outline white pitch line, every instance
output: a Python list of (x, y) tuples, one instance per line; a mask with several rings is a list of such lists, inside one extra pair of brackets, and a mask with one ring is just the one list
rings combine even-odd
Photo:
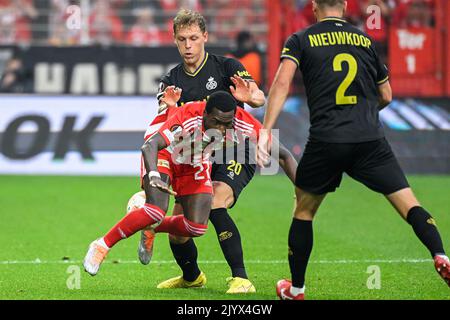
[[(385, 263), (389, 264), (408, 263), (429, 263), (433, 261), (430, 259), (396, 259), (392, 260), (382, 259), (368, 259), (366, 260), (314, 260), (309, 262), (312, 264), (352, 264), (375, 263)], [(81, 264), (82, 260), (64, 260), (48, 261), (38, 259), (29, 261), (12, 260), (10, 261), (0, 261), (0, 265), (24, 265), (28, 264), (33, 265), (58, 264)], [(244, 262), (247, 264), (287, 264), (289, 260), (248, 260)], [(113, 264), (137, 264), (140, 262), (136, 260), (111, 260), (104, 263)], [(199, 260), (198, 264), (226, 264), (226, 260)], [(153, 264), (175, 264), (174, 260), (158, 260), (150, 262)]]

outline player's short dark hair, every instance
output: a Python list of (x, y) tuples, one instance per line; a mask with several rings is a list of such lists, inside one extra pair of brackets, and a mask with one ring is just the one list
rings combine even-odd
[(182, 28), (187, 26), (198, 25), (202, 33), (206, 32), (206, 21), (205, 19), (199, 12), (187, 9), (181, 9), (177, 14), (173, 21), (173, 30), (174, 34), (176, 34), (178, 30)]
[(321, 8), (327, 7), (331, 7), (344, 6), (344, 4), (345, 0), (315, 0), (316, 4)]
[(208, 114), (212, 112), (213, 109), (217, 109), (223, 112), (226, 112), (235, 111), (237, 106), (237, 103), (233, 96), (229, 93), (225, 91), (217, 91), (212, 94), (209, 97), (206, 104), (206, 108), (205, 109)]

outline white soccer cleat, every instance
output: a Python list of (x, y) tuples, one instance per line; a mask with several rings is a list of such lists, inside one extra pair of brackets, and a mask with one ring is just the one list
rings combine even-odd
[(86, 272), (93, 276), (96, 275), (109, 250), (106, 246), (100, 243), (99, 238), (90, 244), (88, 251), (83, 262), (84, 268)]
[(138, 254), (140, 262), (144, 265), (148, 265), (150, 263), (153, 253), (153, 245), (155, 236), (155, 232), (151, 229), (149, 230), (145, 230), (141, 231), (141, 238), (139, 244), (138, 250)]

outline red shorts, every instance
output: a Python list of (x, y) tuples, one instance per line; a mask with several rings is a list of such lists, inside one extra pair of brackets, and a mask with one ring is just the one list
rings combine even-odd
[[(211, 194), (213, 193), (212, 181), (210, 176), (211, 174), (211, 163), (208, 161), (194, 165), (182, 164), (174, 164), (171, 158), (171, 154), (166, 150), (162, 150), (158, 152), (158, 172), (162, 174), (167, 174), (170, 178), (172, 189), (177, 192), (177, 196), (184, 196), (194, 194), (206, 193)], [(143, 185), (143, 178), (147, 173), (143, 162), (143, 158), (141, 156), (141, 188)]]
[(211, 177), (211, 163), (208, 161), (204, 161), (203, 163), (199, 163), (195, 165), (181, 164), (173, 165), (173, 174), (172, 187), (175, 192), (177, 192), (177, 196), (185, 196), (187, 195), (204, 193), (211, 194), (213, 193), (213, 189)]

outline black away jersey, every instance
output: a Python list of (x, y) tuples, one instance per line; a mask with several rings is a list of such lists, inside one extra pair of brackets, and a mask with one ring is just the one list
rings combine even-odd
[(388, 72), (386, 66), (382, 63), (373, 47), (371, 39), (363, 32), (349, 24), (345, 20), (331, 17), (323, 20), (302, 31), (295, 33), (289, 37), (281, 54), (281, 59), (290, 59), (298, 65), (303, 75), (310, 112), (310, 139), (326, 142), (345, 143), (361, 142), (375, 140), (385, 136), (378, 115), (379, 109), (378, 86), (388, 81)]
[[(207, 99), (210, 95), (216, 91), (225, 91), (231, 93), (229, 87), (233, 84), (229, 78), (236, 74), (245, 80), (253, 81), (252, 77), (238, 60), (231, 58), (210, 54), (206, 52), (203, 62), (193, 74), (185, 70), (183, 62), (169, 71), (169, 73), (162, 77), (158, 95), (158, 99), (167, 86), (175, 85), (183, 90), (178, 105), (179, 106), (191, 101), (202, 101)], [(243, 103), (238, 101), (238, 105), (243, 107)]]

